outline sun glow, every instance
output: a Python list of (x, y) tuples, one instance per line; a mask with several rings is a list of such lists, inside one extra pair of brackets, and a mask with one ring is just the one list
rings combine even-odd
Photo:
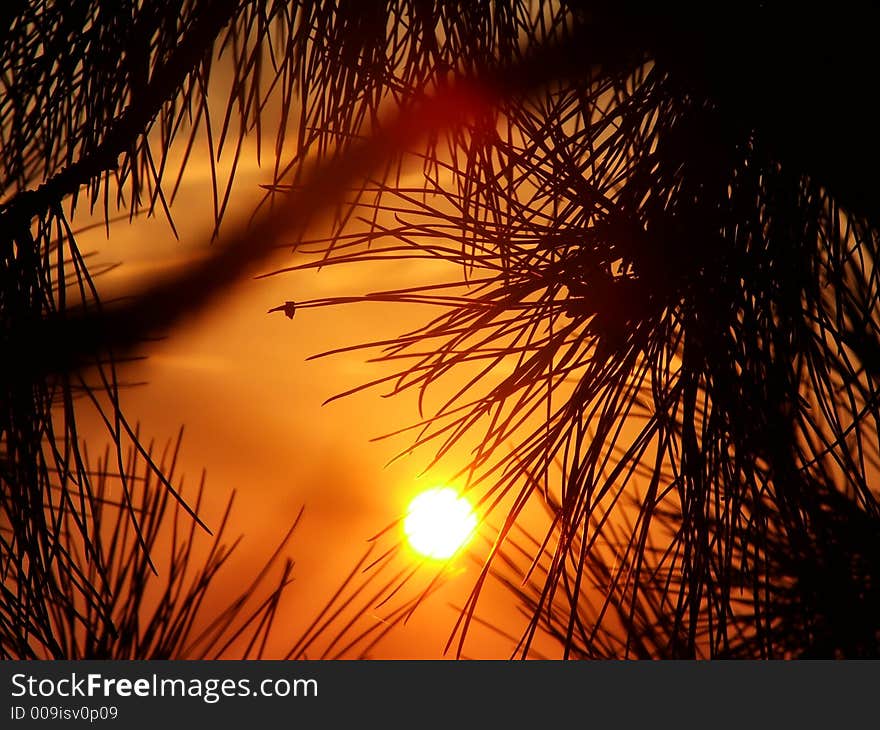
[(418, 553), (426, 557), (437, 559), (448, 559), (467, 544), (474, 534), (478, 520), (469, 501), (451, 488), (440, 487), (427, 490), (416, 496), (411, 502), (403, 524), (404, 533), (410, 546)]

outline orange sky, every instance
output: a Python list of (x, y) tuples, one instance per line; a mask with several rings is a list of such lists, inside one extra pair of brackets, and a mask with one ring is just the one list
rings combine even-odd
[[(409, 442), (407, 436), (370, 444), (370, 439), (414, 422), (419, 415), (409, 394), (386, 399), (376, 389), (322, 406), (324, 399), (389, 371), (365, 362), (365, 352), (348, 353), (307, 363), (306, 358), (330, 348), (399, 335), (424, 321), (429, 313), (417, 306), (374, 303), (298, 312), (293, 320), (266, 311), (288, 299), (354, 294), (437, 280), (439, 268), (421, 261), (292, 273), (260, 280), (241, 281), (200, 314), (170, 332), (166, 340), (143, 347), (147, 360), (121, 369), (122, 380), (149, 382), (124, 391), (123, 403), (130, 421), (140, 423), (143, 435), (162, 443), (185, 425), (181, 470), (195, 484), (203, 467), (207, 471), (209, 497), (205, 515), (216, 520), (231, 489), (238, 490), (230, 534), (247, 536), (232, 570), (225, 572), (221, 592), (239, 588), (281, 537), (303, 504), (307, 511), (289, 552), (296, 559), (295, 584), (275, 635), (279, 648), (319, 609), (363, 551), (370, 537), (402, 514), (416, 492), (447, 480), (462, 462), (453, 458), (420, 477), (432, 454), (430, 447), (386, 465)], [(162, 217), (115, 223), (109, 241), (99, 228), (80, 237), (81, 249), (99, 252), (94, 262), (122, 262), (122, 266), (97, 279), (104, 299), (136, 290), (144, 281), (211, 252), (207, 243), (211, 225), (210, 180), (207, 162), (192, 160), (173, 211), (180, 238), (177, 242)], [(393, 632), (374, 654), (389, 658), (429, 658), (438, 657), (458, 615), (449, 604), (462, 605), (478, 569), (463, 559), (454, 578), (414, 615), (405, 628)], [(260, 194), (257, 186), (268, 179), (271, 170), (260, 171), (252, 154), (238, 171), (228, 219), (249, 214)], [(464, 653), (481, 657), (508, 657), (512, 644), (494, 633), (476, 628)], [(500, 625), (514, 630), (522, 624), (507, 598), (488, 591), (480, 606)], [(285, 249), (268, 268), (292, 265), (297, 258)], [(105, 440), (99, 428), (84, 431), (90, 442)]]

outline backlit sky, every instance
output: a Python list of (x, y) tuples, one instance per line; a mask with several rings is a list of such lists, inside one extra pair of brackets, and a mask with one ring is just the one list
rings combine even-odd
[[(298, 312), (293, 320), (266, 311), (288, 300), (366, 292), (435, 280), (443, 273), (433, 264), (412, 262), (299, 272), (264, 279), (241, 281), (202, 312), (168, 333), (166, 340), (143, 347), (146, 361), (123, 368), (121, 379), (147, 383), (124, 391), (123, 402), (129, 420), (140, 423), (143, 436), (163, 442), (185, 425), (181, 468), (192, 485), (206, 468), (209, 498), (205, 514), (215, 524), (231, 489), (238, 491), (229, 536), (246, 535), (236, 561), (220, 580), (220, 592), (240, 589), (281, 537), (303, 504), (306, 512), (289, 551), (296, 562), (295, 581), (274, 635), (280, 651), (329, 597), (367, 545), (367, 539), (404, 513), (409, 500), (421, 490), (444, 483), (462, 463), (452, 459), (420, 477), (432, 454), (429, 447), (388, 465), (389, 461), (408, 444), (407, 436), (371, 444), (370, 439), (414, 422), (418, 415), (413, 397), (382, 398), (376, 389), (321, 406), (325, 399), (389, 371), (365, 362), (367, 354), (357, 351), (307, 363), (307, 357), (328, 349), (398, 335), (425, 321), (429, 313), (417, 306), (374, 303)], [(172, 212), (181, 238), (176, 241), (162, 216), (114, 223), (109, 241), (100, 228), (81, 236), (81, 249), (99, 252), (96, 261), (123, 263), (97, 281), (104, 298), (136, 290), (144, 281), (211, 252), (208, 240), (212, 225), (208, 161), (192, 160)], [(374, 652), (375, 657), (438, 657), (457, 617), (452, 605), (461, 605), (478, 570), (474, 564), (462, 560), (457, 574)], [(270, 168), (261, 171), (251, 153), (239, 170), (227, 220), (249, 214), (260, 195), (258, 185), (269, 178)], [(510, 641), (477, 626), (464, 652), (477, 657), (508, 657), (512, 648)], [(521, 625), (507, 597), (494, 596), (490, 589), (480, 602), (481, 613), (512, 630)], [(298, 263), (288, 248), (267, 266), (267, 270)], [(103, 440), (98, 429), (85, 432), (90, 442)]]

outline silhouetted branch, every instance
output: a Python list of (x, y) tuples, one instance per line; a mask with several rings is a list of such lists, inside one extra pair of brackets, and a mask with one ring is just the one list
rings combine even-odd
[[(430, 304), (441, 312), (423, 327), (380, 346), (379, 358), (402, 364), (399, 373), (376, 384), (423, 395), (449, 372), (470, 372), (442, 405), (419, 424), (414, 444), (435, 443), (439, 460), (464, 438), (477, 439), (471, 461), (462, 468), (488, 506), (513, 503), (460, 621), (462, 634), (475, 619), (479, 592), (516, 534), (522, 506), (540, 499), (551, 509), (548, 533), (515, 551), (539, 585), (520, 596), (532, 614), (521, 649), (527, 654), (542, 613), (561, 606), (543, 625), (560, 640), (563, 655), (774, 656), (781, 652), (872, 654), (870, 620), (863, 621), (857, 639), (835, 641), (838, 608), (816, 599), (841, 562), (864, 560), (852, 576), (872, 576), (872, 547), (862, 555), (844, 532), (870, 535), (878, 523), (878, 354), (880, 350), (876, 166), (880, 156), (869, 114), (836, 114), (835, 93), (862, 109), (872, 71), (870, 11), (848, 7), (798, 17), (758, 2), (738, 6), (720, 27), (713, 12), (599, 3), (375, 3), (185, 3), (179, 17), (151, 4), (96, 15), (95, 0), (76, 0), (66, 12), (34, 2), (0, 39), (0, 64), (7, 93), (0, 102), (4, 206), (0, 214), (2, 346), (22, 356), (2, 369), (3, 515), (12, 531), (3, 558), (33, 571), (26, 579), (59, 595), (77, 572), (52, 577), (62, 537), (40, 506), (55, 485), (48, 464), (57, 464), (63, 503), (83, 508), (86, 473), (75, 429), (73, 391), (82, 386), (106, 421), (124, 483), (123, 444), (147, 454), (120, 411), (113, 358), (212, 301), (235, 279), (264, 266), (284, 235), (294, 246), (315, 216), (355, 189), (330, 238), (312, 247), (320, 265), (419, 258), (457, 264), (461, 273), (447, 282), (370, 294), (362, 299)], [(161, 183), (174, 138), (191, 124), (182, 167), (203, 122), (211, 165), (215, 227), (223, 216), (231, 188), (218, 180), (215, 158), (231, 145), (235, 170), (246, 133), (262, 138), (263, 117), (273, 93), (281, 107), (269, 201), (250, 226), (238, 226), (215, 258), (155, 285), (126, 306), (104, 310), (61, 205), (83, 185), (109, 216), (109, 188), (115, 183), (118, 205), (135, 213), (143, 195), (170, 214)], [(214, 42), (223, 27), (234, 76), (223, 122), (211, 121), (207, 93)], [(423, 185), (400, 182), (402, 158), (422, 140)], [(804, 649), (779, 631), (783, 614), (811, 637)], [(281, 162), (288, 119), (299, 117), (292, 161)], [(81, 382), (81, 368), (100, 362), (98, 392)], [(354, 301), (347, 297), (295, 303), (298, 310)], [(791, 545), (798, 564), (781, 564), (779, 544)], [(601, 594), (596, 610), (583, 604), (589, 584)], [(51, 627), (43, 629), (46, 645), (61, 646)], [(151, 538), (132, 521), (141, 550)], [(16, 639), (17, 617), (3, 627)]]

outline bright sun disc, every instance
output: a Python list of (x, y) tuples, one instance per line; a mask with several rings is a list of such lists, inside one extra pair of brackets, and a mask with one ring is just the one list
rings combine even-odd
[(421, 493), (412, 500), (403, 524), (404, 532), (411, 547), (417, 552), (427, 557), (437, 559), (446, 559), (451, 557), (470, 540), (477, 525), (477, 517), (469, 501), (451, 488), (434, 488)]

